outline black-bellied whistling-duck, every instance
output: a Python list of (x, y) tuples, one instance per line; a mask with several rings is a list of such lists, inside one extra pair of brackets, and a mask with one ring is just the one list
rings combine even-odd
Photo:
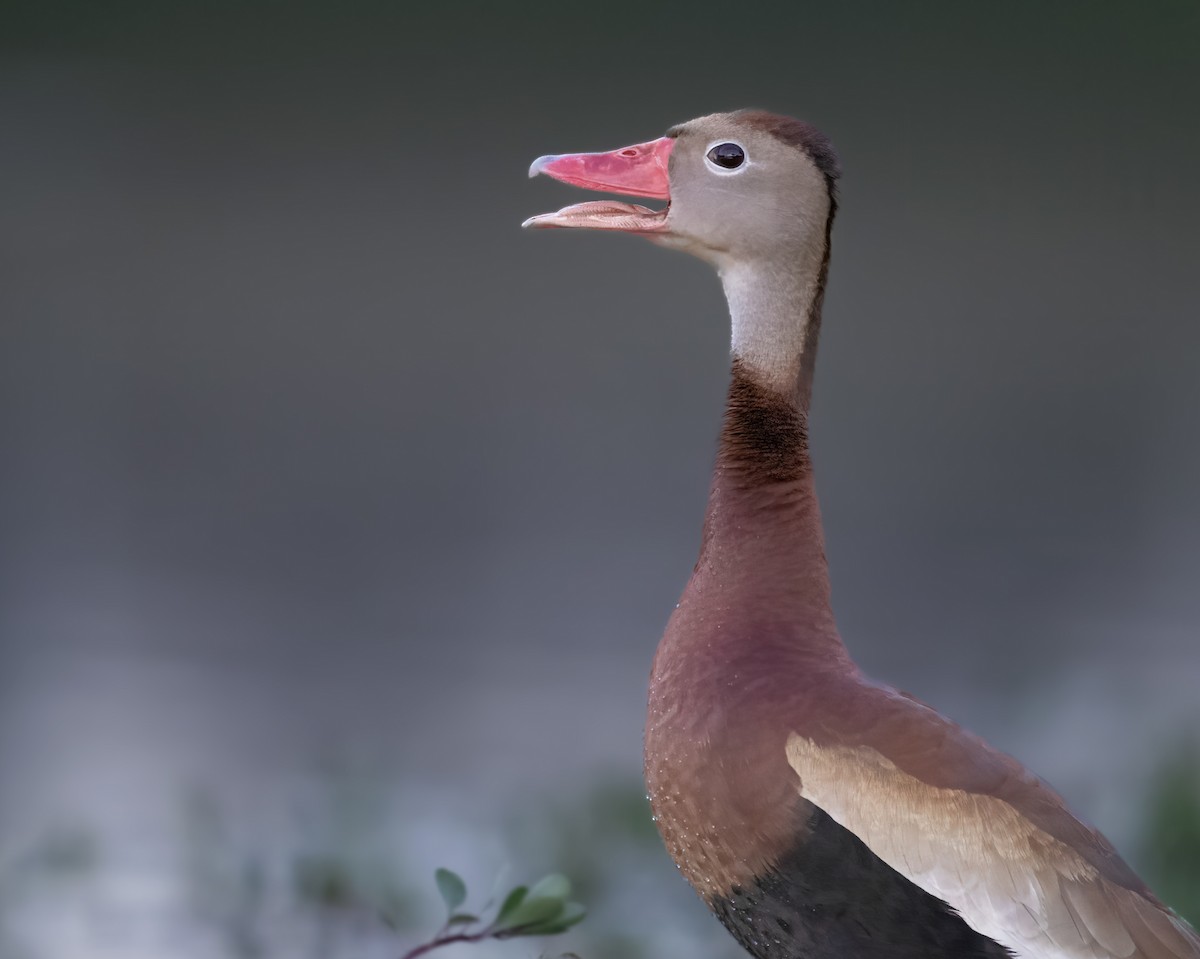
[(738, 941), (758, 959), (928, 959), (1013, 956), (1036, 959), (1200, 959), (1200, 937), (1152, 894), (1103, 836), (1074, 816), (1058, 794), (1016, 762), (913, 698), (863, 676), (844, 648), (834, 622), (821, 524), (806, 436), (813, 368), (836, 204), (837, 161), (828, 139), (808, 124), (762, 111), (709, 115), (675, 127), (660, 139), (607, 153), (542, 156), (529, 171), (598, 190), (669, 201), (663, 210), (610, 200), (578, 204), (528, 220), (526, 226), (603, 229), (637, 233), (709, 260), (720, 273), (732, 320), (732, 378), (697, 565), (656, 654), (650, 687), (644, 763), (649, 795), (664, 841), (681, 871)]

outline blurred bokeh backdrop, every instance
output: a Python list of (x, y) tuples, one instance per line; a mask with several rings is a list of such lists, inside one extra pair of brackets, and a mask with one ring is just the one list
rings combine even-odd
[(626, 237), (520, 233), (520, 220), (573, 199), (568, 187), (524, 175), (537, 154), (618, 147), (705, 112), (756, 105), (809, 118), (831, 132), (846, 168), (817, 382), (814, 442), (840, 621), (849, 646), (869, 671), (929, 700), (1047, 776), (1183, 909), (1198, 907), (1195, 741), (1200, 711), (1200, 13), (1194, 2), (662, 4), (5, 3), (0, 17), (0, 954), (9, 957), (394, 956), (436, 924), (431, 868), (445, 863), (485, 890), (506, 863), (514, 880), (564, 867), (595, 912), (564, 944), (591, 959), (736, 955), (660, 852), (639, 794), (644, 683), (657, 638), (693, 563), (727, 369), (727, 325), (719, 284), (704, 265)]

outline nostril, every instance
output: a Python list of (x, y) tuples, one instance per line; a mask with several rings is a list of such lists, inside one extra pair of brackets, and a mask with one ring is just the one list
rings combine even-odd
[(624, 157), (635, 157), (638, 155), (638, 151), (632, 148), (628, 148), (620, 151), (620, 155)]

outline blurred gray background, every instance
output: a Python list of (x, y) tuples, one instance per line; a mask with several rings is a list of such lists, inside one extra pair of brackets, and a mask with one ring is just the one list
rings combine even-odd
[[(814, 443), (840, 622), (849, 647), (870, 672), (927, 699), (1048, 777), (1141, 867), (1144, 805), (1160, 766), (1200, 728), (1200, 8), (1193, 3), (793, 4), (428, 5), (308, 4), (5, 4), (0, 26), (0, 956), (274, 955), (289, 932), (262, 919), (253, 947), (209, 926), (195, 872), (231, 870), (249, 848), (270, 908), (289, 909), (271, 890), (352, 796), (372, 795), (373, 826), (327, 842), (390, 850), (420, 905), (429, 868), (445, 861), (482, 883), (506, 860), (517, 873), (553, 867), (590, 835), (583, 815), (554, 849), (535, 837), (551, 809), (588, 809), (596, 790), (637, 791), (645, 680), (657, 638), (694, 561), (727, 368), (727, 319), (718, 283), (705, 265), (627, 237), (520, 233), (523, 218), (581, 197), (563, 185), (525, 177), (535, 155), (637, 143), (699, 113), (756, 105), (808, 118), (831, 133), (845, 168), (817, 382)], [(618, 924), (660, 955), (735, 956), (651, 839), (620, 875), (641, 883)], [(396, 944), (361, 933), (308, 954), (396, 955)], [(88, 873), (70, 881), (30, 878), (41, 854)], [(222, 834), (224, 866), (195, 864)], [(599, 941), (585, 959), (635, 950)]]

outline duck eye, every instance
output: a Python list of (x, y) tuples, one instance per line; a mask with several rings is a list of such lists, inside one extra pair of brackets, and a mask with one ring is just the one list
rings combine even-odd
[(726, 142), (716, 145), (708, 151), (707, 158), (716, 165), (726, 169), (735, 169), (743, 164), (745, 157), (745, 153), (742, 147), (735, 143)]

